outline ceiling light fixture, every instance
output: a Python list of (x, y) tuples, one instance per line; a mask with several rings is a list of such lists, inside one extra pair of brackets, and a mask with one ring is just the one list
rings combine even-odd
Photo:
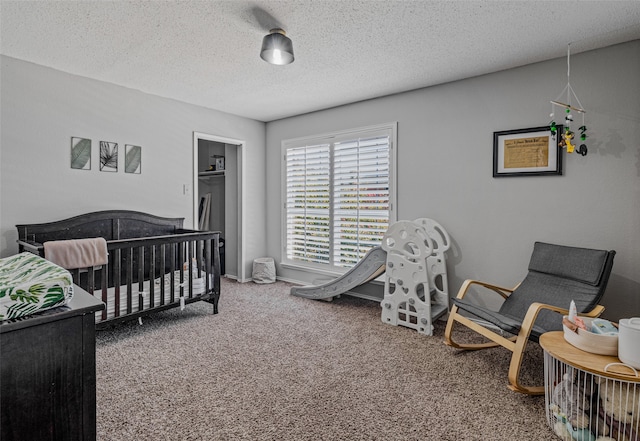
[(287, 37), (285, 31), (279, 28), (270, 29), (270, 33), (263, 38), (262, 47), (260, 57), (268, 63), (278, 65), (284, 65), (292, 63), (294, 59), (293, 47), (291, 39)]

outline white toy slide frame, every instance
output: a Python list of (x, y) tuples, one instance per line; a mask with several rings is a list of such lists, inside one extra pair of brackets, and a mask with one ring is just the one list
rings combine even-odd
[(381, 318), (384, 323), (412, 328), (425, 335), (433, 335), (433, 322), (449, 310), (448, 286), (444, 253), (450, 246), (450, 239), (445, 229), (432, 219), (422, 218), (415, 221), (401, 221), (394, 224), (388, 229), (383, 238), (382, 248), (387, 252), (387, 258), (384, 293)]

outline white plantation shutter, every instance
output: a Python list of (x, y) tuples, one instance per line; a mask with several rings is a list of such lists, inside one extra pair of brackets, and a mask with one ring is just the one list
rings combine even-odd
[(389, 226), (389, 136), (341, 142), (334, 145), (333, 208), (333, 250), (334, 266), (351, 267), (357, 263), (369, 249), (380, 244), (382, 236)]
[(296, 141), (283, 141), (285, 174), (284, 178), (285, 218), (284, 234), (286, 239), (283, 262), (290, 265), (340, 271), (353, 267), (372, 247), (380, 245), (382, 237), (391, 222), (393, 193), (392, 166), (393, 162), (392, 147), (396, 127), (385, 126), (362, 130), (357, 130)]
[(330, 227), (330, 144), (288, 149), (286, 156), (286, 197), (287, 211), (286, 215), (287, 235), (287, 259), (308, 262), (329, 264)]

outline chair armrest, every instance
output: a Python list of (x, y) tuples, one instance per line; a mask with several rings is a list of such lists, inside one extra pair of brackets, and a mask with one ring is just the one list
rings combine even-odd
[(545, 304), (539, 302), (535, 302), (530, 305), (530, 306), (527, 312), (527, 316), (528, 315), (530, 314), (532, 310), (537, 310), (546, 309), (554, 311), (564, 315), (567, 315), (570, 311), (566, 308), (562, 308), (551, 305)]
[(591, 311), (578, 314), (591, 318), (596, 318), (600, 316), (604, 311), (605, 307), (601, 305), (596, 305)]
[(528, 340), (535, 321), (539, 313), (542, 309), (546, 309), (554, 311), (564, 315), (568, 313), (568, 309), (561, 308), (554, 306), (538, 302), (534, 302), (529, 307), (525, 315), (521, 325), (520, 331), (517, 337), (516, 344), (516, 348), (518, 351), (522, 351)]
[[(520, 334), (521, 334), (525, 331), (528, 339), (528, 336), (537, 316), (542, 309), (545, 309), (557, 312), (563, 315), (568, 315), (569, 311), (568, 309), (558, 307), (537, 302), (533, 302), (529, 307), (522, 323)], [(581, 315), (593, 318), (597, 317), (603, 313), (605, 309), (603, 305), (596, 305), (592, 310), (586, 313), (581, 313)]]
[(467, 279), (463, 284), (460, 289), (457, 296), (458, 299), (462, 299), (466, 294), (469, 288), (473, 285), (479, 285), (489, 290), (497, 293), (505, 299), (516, 289), (514, 288), (507, 288), (485, 282), (471, 279)]

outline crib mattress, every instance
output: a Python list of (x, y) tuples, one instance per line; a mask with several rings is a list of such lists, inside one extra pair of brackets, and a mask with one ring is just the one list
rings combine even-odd
[(14, 319), (66, 304), (73, 297), (73, 280), (69, 271), (35, 254), (25, 252), (9, 257), (0, 259), (0, 320)]
[[(119, 312), (118, 316), (123, 316), (129, 313), (133, 313), (149, 309), (151, 304), (151, 297), (150, 280), (145, 280), (141, 290), (139, 283), (135, 283), (131, 287), (132, 294), (131, 311), (127, 312), (128, 306), (127, 302), (128, 294), (128, 290), (126, 285), (119, 286)], [(164, 304), (171, 304), (171, 281), (170, 274), (165, 274), (164, 283), (161, 278), (154, 279), (153, 303), (154, 307)], [(116, 317), (116, 290), (113, 286), (106, 289), (106, 302), (103, 294), (103, 290), (96, 290), (93, 295), (106, 304), (106, 308), (107, 320)], [(188, 296), (189, 283), (188, 278), (189, 271), (184, 271), (183, 282), (180, 282), (180, 271), (174, 272), (174, 302), (179, 301), (181, 294), (180, 288), (183, 287), (182, 296)], [(206, 276), (202, 272), (202, 277), (198, 277), (194, 270), (192, 280), (192, 292), (193, 296), (204, 294), (206, 290)], [(102, 310), (95, 313), (96, 319), (96, 323), (103, 321), (102, 314)], [(164, 302), (162, 302), (161, 295), (161, 285), (164, 285)], [(213, 276), (210, 274), (210, 286), (213, 286)], [(140, 308), (140, 299), (142, 299), (142, 308)]]

